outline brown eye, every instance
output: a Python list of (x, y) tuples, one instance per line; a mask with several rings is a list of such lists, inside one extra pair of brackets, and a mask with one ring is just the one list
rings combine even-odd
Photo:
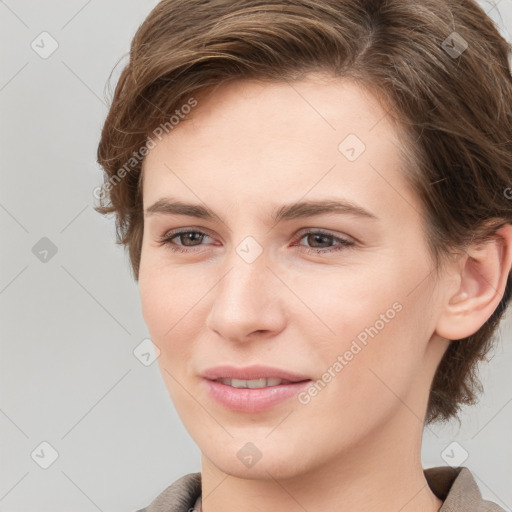
[(183, 233), (179, 233), (172, 238), (174, 238), (178, 237), (178, 238), (183, 244), (184, 245), (191, 245), (193, 246), (198, 240), (200, 243), (205, 235), (201, 233), (197, 232), (181, 232)]
[[(309, 231), (304, 233), (300, 236), (300, 240), (305, 239), (307, 243), (313, 246), (309, 247), (302, 244), (297, 244), (302, 247), (308, 252), (312, 252), (317, 254), (322, 253), (327, 253), (342, 250), (355, 244), (354, 242), (341, 237), (338, 237), (329, 233), (321, 231)], [(338, 242), (338, 246), (334, 246), (330, 245), (333, 241)]]
[[(190, 252), (194, 249), (183, 249), (180, 247), (193, 247), (200, 246), (204, 238), (209, 236), (207, 234), (200, 231), (194, 231), (190, 230), (188, 231), (182, 230), (184, 231), (175, 231), (167, 233), (157, 241), (161, 246), (167, 246), (171, 250), (177, 252)], [(180, 243), (176, 243), (174, 239), (178, 239)]]

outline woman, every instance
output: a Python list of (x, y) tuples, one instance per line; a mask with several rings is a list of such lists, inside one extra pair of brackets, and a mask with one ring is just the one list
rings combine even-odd
[(144, 511), (339, 511), (495, 511), (503, 509), (482, 499), (470, 470), (450, 467), (422, 470), (420, 452), (423, 426), (455, 417), (463, 404), (475, 403), (477, 392), (476, 365), (489, 350), (497, 325), (510, 299), (510, 272), (512, 264), (512, 207), (508, 192), (512, 179), (512, 79), (508, 63), (509, 46), (474, 0), (353, 0), (241, 1), (163, 0), (154, 8), (133, 38), (129, 63), (121, 74), (99, 144), (98, 160), (106, 172), (99, 213), (116, 213), (119, 243), (126, 244), (141, 295), (142, 310), (168, 391), (188, 431), (202, 452), (201, 473), (186, 475), (157, 496)]

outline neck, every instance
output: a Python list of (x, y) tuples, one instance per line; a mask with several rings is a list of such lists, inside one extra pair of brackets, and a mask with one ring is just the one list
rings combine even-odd
[[(203, 512), (254, 512), (264, 510), (286, 510), (290, 512), (318, 511), (327, 512), (338, 512), (342, 510), (356, 510), (360, 512), (411, 512), (437, 512), (443, 503), (431, 491), (426, 481), (421, 463), (421, 443), (423, 424), (412, 412), (404, 408), (384, 429), (381, 425), (378, 433), (372, 433), (344, 452), (333, 454), (332, 458), (323, 465), (284, 479), (272, 478), (272, 466), (268, 468), (269, 478), (257, 480), (225, 473), (203, 455), (201, 468), (202, 480)], [(404, 432), (411, 434), (406, 438), (402, 437)]]

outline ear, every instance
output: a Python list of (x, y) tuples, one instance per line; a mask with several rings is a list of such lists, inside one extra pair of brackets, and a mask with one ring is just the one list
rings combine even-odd
[(465, 338), (475, 333), (487, 321), (498, 306), (503, 296), (512, 264), (512, 224), (506, 224), (496, 231), (494, 237), (490, 242), (469, 247), (459, 263), (456, 278), (456, 291), (450, 290), (447, 294), (446, 300), (436, 326), (436, 332), (439, 336), (451, 340), (457, 340)]

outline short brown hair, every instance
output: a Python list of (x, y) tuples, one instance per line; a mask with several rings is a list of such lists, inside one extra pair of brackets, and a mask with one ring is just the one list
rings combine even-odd
[[(323, 70), (348, 78), (373, 91), (405, 134), (403, 143), (412, 157), (406, 176), (424, 206), (426, 239), (437, 266), (453, 251), (463, 249), (470, 243), (488, 240), (500, 225), (512, 222), (512, 206), (506, 192), (512, 180), (512, 81), (508, 61), (510, 46), (475, 0), (163, 0), (155, 7), (136, 32), (131, 45), (129, 62), (122, 70), (102, 132), (97, 154), (98, 161), (105, 171), (105, 186), (96, 210), (101, 214), (116, 213), (117, 242), (128, 248), (134, 277), (138, 278), (144, 224), (142, 206), (142, 158), (133, 156), (150, 141), (156, 127), (169, 124), (169, 118), (203, 89), (236, 79), (293, 80), (311, 71)], [(476, 374), (478, 361), (485, 359), (500, 319), (510, 299), (511, 283), (509, 276), (504, 296), (491, 317), (475, 334), (464, 339), (452, 341), (437, 370), (431, 389), (425, 422), (447, 420), (458, 413), (462, 404), (474, 404), (481, 386)]]

